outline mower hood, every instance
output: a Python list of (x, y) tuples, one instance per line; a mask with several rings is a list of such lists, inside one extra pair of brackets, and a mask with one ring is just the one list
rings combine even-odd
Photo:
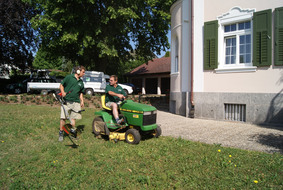
[(120, 110), (129, 112), (138, 113), (142, 113), (151, 111), (155, 111), (156, 109), (155, 107), (148, 105), (135, 102), (134, 102), (131, 100), (127, 100), (121, 105)]

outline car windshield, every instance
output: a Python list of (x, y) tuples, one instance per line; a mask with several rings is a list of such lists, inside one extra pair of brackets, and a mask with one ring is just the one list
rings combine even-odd
[(100, 82), (101, 84), (102, 80), (102, 77), (96, 77), (88, 76), (84, 76), (83, 79), (84, 82)]

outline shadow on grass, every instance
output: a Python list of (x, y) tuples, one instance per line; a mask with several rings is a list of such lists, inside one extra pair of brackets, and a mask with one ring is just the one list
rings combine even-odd
[[(261, 134), (253, 135), (252, 138), (259, 143), (263, 145), (264, 145), (276, 148), (277, 149), (279, 149), (279, 151), (282, 155), (283, 153), (283, 135), (276, 134), (270, 133), (268, 134)], [(269, 152), (272, 153), (276, 151), (274, 151)]]
[(85, 125), (80, 125), (78, 127), (77, 125), (77, 130), (80, 134), (81, 133), (84, 131)]
[(74, 137), (71, 137), (71, 135), (66, 134), (65, 133), (64, 138), (67, 137), (68, 137), (68, 138), (72, 144), (66, 145), (65, 146), (73, 148), (77, 148), (80, 146), (78, 144), (74, 142), (74, 139), (76, 142), (76, 138), (75, 140)]
[[(73, 137), (72, 136), (71, 134), (67, 135), (69, 134), (64, 133), (65, 138), (67, 136), (69, 139), (73, 144), (69, 145), (65, 145), (65, 146), (73, 148), (77, 148), (80, 146), (76, 143), (74, 142), (78, 140), (77, 139)], [(77, 126), (77, 133), (78, 137), (76, 138), (80, 138), (79, 137), (84, 130), (85, 126), (86, 125), (81, 125)]]
[(79, 147), (79, 145), (73, 144), (71, 145), (65, 145), (66, 147), (77, 148)]

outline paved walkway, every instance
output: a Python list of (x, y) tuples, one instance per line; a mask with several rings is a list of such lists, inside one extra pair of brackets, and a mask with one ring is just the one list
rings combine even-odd
[(164, 136), (180, 137), (186, 139), (193, 141), (197, 141), (209, 144), (221, 144), (221, 146), (229, 147), (233, 147), (242, 149), (260, 151), (270, 153), (278, 152), (283, 154), (283, 126), (274, 127), (270, 126), (261, 126), (244, 123), (234, 122), (219, 121), (199, 119), (192, 119), (162, 111), (158, 111), (157, 118), (157, 123), (161, 124), (162, 134)]

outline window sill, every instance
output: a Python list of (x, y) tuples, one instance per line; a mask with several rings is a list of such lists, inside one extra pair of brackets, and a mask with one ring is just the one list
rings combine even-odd
[(249, 72), (255, 72), (257, 68), (256, 66), (249, 66), (249, 67), (233, 68), (223, 68), (215, 69), (215, 73), (219, 74), (224, 73), (234, 73)]
[(171, 76), (178, 75), (179, 75), (179, 72), (175, 72), (170, 74)]

